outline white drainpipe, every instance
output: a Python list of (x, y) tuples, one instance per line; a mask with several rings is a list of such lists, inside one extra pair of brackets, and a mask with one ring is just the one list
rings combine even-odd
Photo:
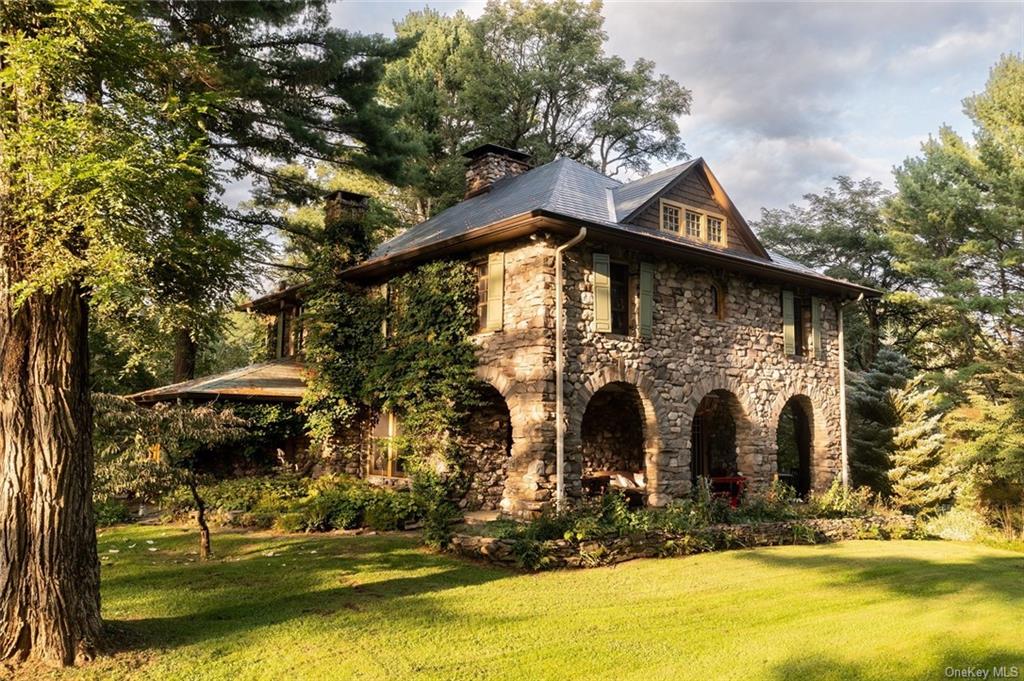
[[(841, 477), (844, 490), (849, 488), (849, 467), (847, 423), (845, 352), (844, 325), (843, 316), (845, 304), (841, 303), (838, 307), (838, 335), (839, 375), (840, 425), (841, 463)], [(864, 296), (862, 292), (855, 302), (860, 302)]]
[(564, 330), (563, 307), (563, 252), (583, 241), (588, 233), (584, 226), (577, 235), (556, 249), (555, 255), (555, 344), (556, 420), (556, 509), (563, 510), (565, 494), (564, 475), (564, 442), (565, 430), (564, 395)]

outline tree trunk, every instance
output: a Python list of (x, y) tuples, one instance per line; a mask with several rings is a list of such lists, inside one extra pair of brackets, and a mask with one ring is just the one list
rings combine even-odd
[(50, 293), (36, 293), (15, 310), (10, 285), (18, 279), (18, 259), (11, 242), (0, 243), (0, 471), (0, 521), (2, 525), (0, 567), (0, 659), (35, 659), (65, 666), (93, 658), (101, 632), (99, 584), (100, 579), (92, 501), (92, 415), (88, 389), (87, 302), (79, 285), (65, 284)]
[(197, 508), (197, 521), (200, 528), (200, 550), (199, 554), (201, 560), (207, 560), (212, 556), (211, 543), (211, 534), (205, 516), (205, 504), (198, 491), (198, 485), (195, 479), (190, 476), (188, 482), (188, 486), (192, 495)]
[(175, 332), (175, 345), (173, 375), (173, 382), (187, 381), (195, 378), (197, 353), (198, 349), (189, 329), (181, 328)]

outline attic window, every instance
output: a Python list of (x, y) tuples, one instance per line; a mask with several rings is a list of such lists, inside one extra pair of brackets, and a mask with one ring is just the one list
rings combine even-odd
[(690, 239), (723, 246), (727, 245), (727, 225), (725, 217), (720, 214), (711, 213), (703, 209), (663, 199), (660, 203), (660, 225), (661, 229)]
[(680, 228), (680, 209), (676, 206), (662, 203), (662, 217), (661, 228), (664, 230), (678, 233)]

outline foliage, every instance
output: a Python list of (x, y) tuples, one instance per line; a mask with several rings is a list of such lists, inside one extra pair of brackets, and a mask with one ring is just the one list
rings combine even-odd
[(914, 381), (904, 388), (893, 392), (893, 406), (899, 421), (893, 432), (892, 468), (889, 472), (893, 502), (902, 509), (916, 514), (933, 512), (951, 500), (954, 492), (953, 479), (954, 472), (948, 461), (943, 460), (942, 453), (944, 437), (940, 427), (942, 413), (936, 410), (936, 388), (922, 389), (920, 382)]
[[(213, 519), (224, 524), (245, 527), (274, 528), (289, 532), (323, 532), (364, 527), (384, 531), (401, 529), (423, 517), (424, 511), (411, 493), (377, 488), (361, 480), (340, 476), (326, 476), (313, 480), (290, 475), (230, 479), (201, 485), (199, 491)], [(189, 489), (179, 488), (163, 498), (163, 506), (171, 517), (179, 517), (197, 509)]]
[(451, 204), (461, 196), (463, 173), (458, 154), (486, 141), (525, 151), (541, 164), (563, 155), (590, 164), (603, 172), (648, 171), (652, 161), (671, 161), (685, 156), (677, 118), (690, 112), (691, 93), (666, 75), (656, 74), (654, 63), (640, 58), (631, 67), (621, 58), (604, 54), (605, 35), (600, 2), (515, 0), (508, 2), (488, 2), (481, 17), (475, 20), (460, 12), (448, 17), (430, 9), (411, 12), (394, 27), (399, 38), (417, 42), (406, 56), (389, 64), (382, 85), (382, 96), (400, 109), (399, 127), (419, 144), (419, 152), (413, 158), (411, 180), (417, 191), (422, 219)]
[(433, 548), (442, 549), (447, 547), (454, 533), (455, 526), (463, 520), (463, 514), (453, 499), (452, 483), (449, 478), (425, 466), (418, 466), (413, 473), (412, 492), (417, 505), (423, 512), (423, 533), (424, 543)]
[(93, 507), (97, 526), (101, 527), (113, 525), (130, 521), (133, 516), (127, 504), (122, 500), (111, 497), (94, 500)]
[(849, 417), (848, 428), (851, 484), (856, 487), (865, 486), (886, 497), (891, 493), (888, 472), (891, 467), (890, 457), (893, 447), (893, 429), (900, 423), (892, 399), (892, 390), (902, 389), (915, 372), (907, 358), (886, 344), (879, 351), (873, 364), (863, 372), (847, 372), (847, 405)]
[[(242, 457), (251, 462), (261, 463), (259, 459), (269, 443), (283, 442), (289, 439), (301, 436), (305, 430), (305, 420), (293, 405), (276, 403), (239, 403), (220, 407), (231, 411), (234, 416), (243, 420), (246, 435), (233, 442), (233, 449)], [(300, 465), (302, 462), (271, 462), (283, 464)]]
[(827, 490), (823, 493), (810, 495), (805, 513), (806, 517), (821, 518), (835, 518), (863, 516), (871, 513), (877, 514), (884, 511), (885, 507), (877, 503), (878, 496), (867, 486), (853, 487), (844, 487), (839, 479), (835, 479)]

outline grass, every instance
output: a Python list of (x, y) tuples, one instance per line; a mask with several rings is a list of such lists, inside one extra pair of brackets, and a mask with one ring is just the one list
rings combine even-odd
[(219, 532), (213, 539), (218, 558), (208, 563), (195, 562), (195, 534), (190, 528), (133, 526), (103, 530), (98, 542), (103, 559), (103, 613), (119, 649), (87, 667), (53, 674), (56, 678), (221, 679), (595, 679), (942, 679), (945, 667), (1024, 665), (1024, 555), (978, 545), (942, 542), (852, 542), (823, 546), (783, 547), (626, 563), (614, 568), (521, 575), (430, 553), (406, 536), (317, 536)]

